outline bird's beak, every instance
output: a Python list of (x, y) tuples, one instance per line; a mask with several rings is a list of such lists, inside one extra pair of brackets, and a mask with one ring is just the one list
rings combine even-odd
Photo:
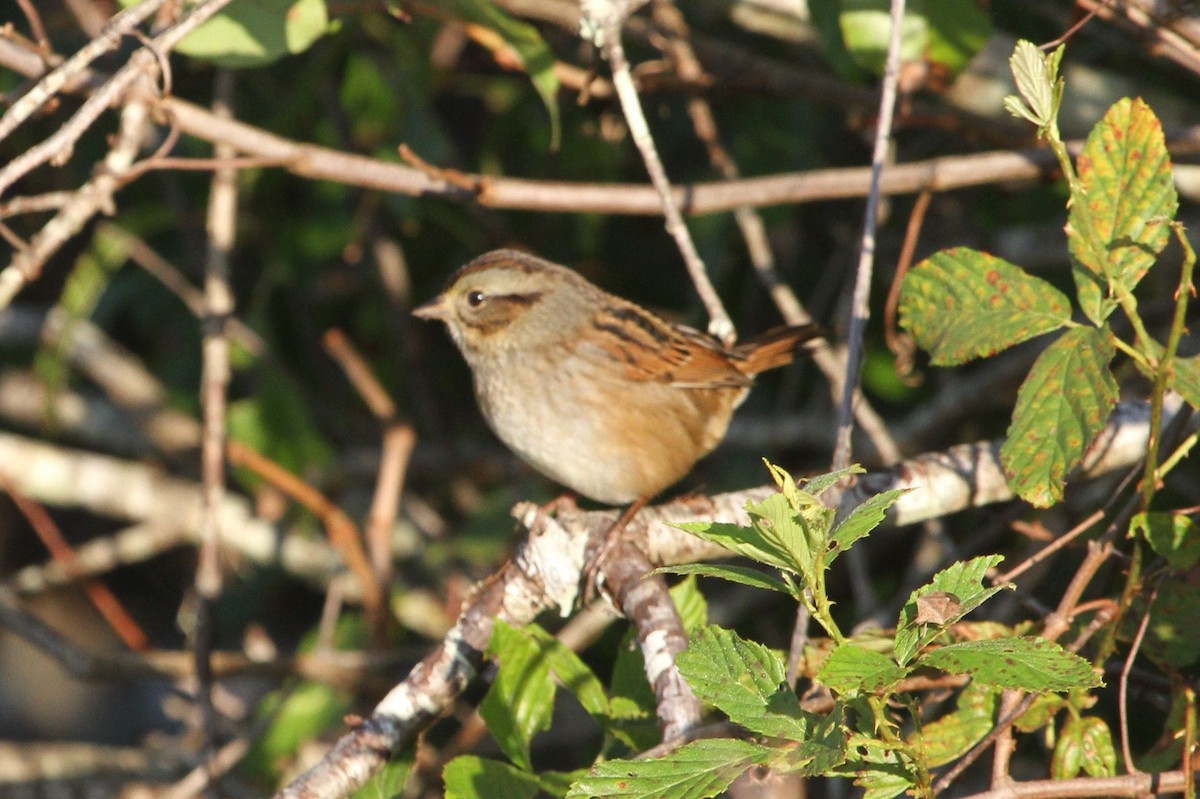
[(449, 311), (447, 299), (444, 295), (438, 295), (437, 297), (413, 310), (413, 315), (422, 319), (439, 320), (445, 320), (448, 316)]

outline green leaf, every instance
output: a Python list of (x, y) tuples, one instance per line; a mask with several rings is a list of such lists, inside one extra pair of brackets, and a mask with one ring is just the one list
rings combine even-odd
[(689, 578), (670, 588), (670, 594), (678, 612), (685, 631), (690, 634), (708, 623), (708, 608), (707, 603), (694, 578)]
[[(815, 497), (819, 496), (845, 478), (866, 473), (865, 469), (860, 464), (851, 464), (850, 466), (827, 473), (813, 476), (802, 480), (798, 489)], [(774, 476), (777, 468), (768, 462)], [(787, 496), (788, 492), (785, 485), (781, 483), (781, 488)]]
[[(515, 51), (548, 113), (551, 125), (551, 150), (558, 150), (560, 138), (560, 115), (557, 99), (559, 82), (554, 70), (555, 62), (554, 55), (536, 27), (510, 16), (488, 0), (441, 0), (440, 7), (464, 19), (495, 31), (503, 38), (504, 43)], [(505, 63), (509, 60), (504, 53), (499, 53), (496, 45), (482, 42), (497, 52), (499, 63)]]
[(354, 706), (347, 695), (327, 685), (310, 682), (302, 682), (292, 690), (272, 692), (260, 705), (257, 715), (270, 720), (269, 726), (245, 758), (245, 764), (249, 771), (268, 780), (277, 778), (278, 763), (289, 763), (303, 744), (313, 740), (322, 733), (344, 723), (343, 718)]
[(1042, 694), (1037, 696), (1029, 707), (1014, 722), (1014, 729), (1023, 732), (1035, 732), (1050, 724), (1054, 716), (1069, 705), (1068, 699), (1058, 694)]
[(915, 787), (915, 781), (907, 772), (899, 770), (893, 771), (877, 769), (859, 771), (854, 783), (863, 789), (862, 799), (891, 799)]
[(859, 693), (886, 690), (893, 686), (907, 674), (907, 670), (900, 667), (892, 659), (881, 653), (851, 642), (845, 642), (837, 646), (826, 659), (821, 668), (817, 678), (819, 682), (837, 693), (855, 695)]
[(914, 787), (916, 782), (910, 767), (906, 765), (897, 749), (877, 739), (866, 739), (854, 750), (861, 756), (857, 759), (850, 759), (840, 771), (853, 774), (855, 784), (864, 789), (863, 797), (873, 799), (888, 799)]
[(990, 732), (997, 722), (999, 690), (971, 682), (959, 695), (956, 710), (923, 725), (913, 737), (911, 743), (930, 767), (940, 766), (961, 757)]
[(1012, 96), (1005, 98), (1004, 105), (1013, 115), (1026, 119), (1039, 127), (1039, 135), (1043, 135), (1055, 124), (1062, 96), (1063, 82), (1058, 76), (1058, 70), (1064, 50), (1063, 45), (1046, 55), (1032, 42), (1019, 40), (1010, 59), (1010, 66), (1020, 97)]
[(500, 748), (515, 764), (527, 771), (532, 771), (529, 745), (534, 734), (549, 728), (557, 689), (550, 673), (550, 660), (541, 646), (498, 618), (488, 648), (488, 655), (499, 662), (495, 680), (480, 705), (480, 712)]
[(701, 564), (683, 564), (681, 565), (657, 568), (653, 573), (684, 574), (714, 577), (752, 587), (780, 592), (795, 597), (796, 589), (784, 581), (760, 570), (750, 567), (731, 565)]
[(1101, 681), (1088, 661), (1064, 649), (1056, 643), (1033, 637), (1020, 637), (953, 643), (927, 652), (921, 657), (920, 664), (953, 673), (970, 675), (981, 684), (1032, 691), (1063, 691), (1082, 687), (1087, 688), (1101, 686)]
[(446, 799), (490, 799), (495, 796), (507, 799), (534, 799), (542, 788), (537, 777), (501, 762), (474, 756), (463, 755), (455, 758), (446, 765), (443, 772)]
[(408, 778), (412, 772), (414, 763), (411, 754), (404, 757), (394, 757), (389, 759), (379, 771), (374, 774), (365, 784), (350, 795), (350, 799), (393, 799), (404, 796), (404, 791)]
[[(612, 669), (610, 708), (611, 718), (623, 724), (608, 726), (609, 731), (636, 751), (648, 748), (660, 742), (661, 735), (654, 718), (657, 700), (647, 680), (644, 659), (632, 628), (626, 632), (618, 646), (616, 659)], [(671, 588), (671, 595), (678, 611), (685, 630), (691, 633), (707, 624), (707, 605), (694, 580), (690, 578)]]
[(1056, 742), (1051, 765), (1051, 778), (1057, 780), (1074, 778), (1082, 771), (1092, 777), (1107, 777), (1116, 775), (1117, 760), (1111, 733), (1107, 725), (1102, 719), (1092, 716), (1070, 717), (1063, 727)]
[(835, 513), (810, 494), (795, 487), (785, 475), (782, 493), (770, 495), (760, 503), (747, 503), (747, 511), (753, 521), (748, 529), (725, 523), (701, 522), (676, 524), (678, 528), (725, 547), (735, 553), (789, 572), (798, 573), (811, 580), (819, 558), (826, 548), (826, 533)]
[(1073, 199), (1068, 225), (1069, 248), (1074, 261), (1074, 271), (1082, 307), (1091, 320), (1099, 325), (1116, 305), (1106, 300), (1113, 295), (1110, 285), (1131, 293), (1169, 241), (1172, 232), (1166, 223), (1174, 218), (1179, 203), (1160, 121), (1142, 100), (1125, 98), (1115, 103), (1092, 130), (1076, 162), (1081, 191)]
[[(984, 586), (987, 573), (1003, 560), (1003, 555), (988, 555), (953, 564), (935, 575), (930, 583), (915, 590), (901, 611), (897, 626), (894, 649), (896, 661), (906, 667), (920, 649), (941, 635), (944, 630), (961, 619), (997, 592), (1011, 586)], [(918, 600), (935, 593), (952, 595), (957, 605), (956, 611), (938, 624), (918, 623)]]
[(613, 760), (596, 765), (588, 775), (575, 783), (567, 794), (567, 799), (583, 799), (587, 796), (626, 799), (707, 799), (720, 793), (751, 766), (769, 763), (773, 755), (772, 750), (746, 741), (716, 738), (692, 742), (660, 758), (633, 761)]
[(882, 523), (886, 516), (887, 511), (908, 489), (892, 489), (873, 496), (857, 506), (840, 522), (835, 526), (829, 537), (830, 541), (829, 554), (825, 564), (830, 566), (840, 553), (846, 551), (855, 541), (866, 536)]
[(847, 50), (840, 24), (841, 4), (840, 0), (809, 0), (808, 5), (813, 25), (821, 40), (823, 55), (829, 64), (842, 80), (848, 83), (861, 83), (867, 81), (871, 76), (860, 66)]
[(509, 630), (523, 637), (538, 650), (559, 682), (575, 695), (584, 709), (603, 726), (607, 728), (611, 711), (607, 694), (601, 682), (576, 653), (564, 645), (537, 624), (531, 624)]
[(1130, 525), (1131, 534), (1141, 535), (1145, 538), (1155, 552), (1166, 559), (1172, 568), (1178, 570), (1186, 570), (1200, 561), (1200, 528), (1187, 514), (1168, 512), (1143, 512), (1134, 516)]
[[(1142, 651), (1156, 663), (1179, 669), (1187, 669), (1200, 660), (1200, 635), (1196, 635), (1200, 627), (1200, 585), (1178, 579), (1161, 581), (1153, 602), (1151, 618)], [(1131, 637), (1147, 609), (1143, 603), (1137, 606), (1128, 614), (1124, 633)]]
[(846, 726), (844, 705), (838, 703), (832, 712), (821, 718), (815, 726), (808, 740), (804, 741), (797, 751), (804, 765), (801, 771), (804, 775), (812, 776), (826, 774), (844, 763), (848, 754), (848, 743), (850, 732)]
[(301, 53), (307, 49), (329, 29), (329, 20), (324, 0), (234, 0), (220, 13), (211, 18), (182, 40), (175, 49), (185, 55), (206, 60), (223, 67), (240, 68), (267, 65), (287, 55)]
[[(231, 402), (228, 411), (229, 437), (245, 444), (296, 474), (305, 474), (332, 461), (332, 450), (313, 417), (311, 406), (294, 378), (278, 366), (265, 363), (257, 370), (258, 386), (253, 396)], [(261, 478), (246, 469), (237, 469), (236, 474), (240, 481), (250, 487), (261, 485)]]
[(935, 365), (953, 365), (992, 355), (1016, 344), (1062, 327), (1070, 321), (1071, 309), (1068, 298), (1049, 284), (1001, 258), (967, 248), (960, 247), (937, 253), (913, 267), (904, 280), (899, 304), (903, 325), (914, 337), (918, 345), (930, 353)]
[(742, 639), (733, 632), (720, 627), (711, 626), (698, 630), (693, 636), (688, 649), (677, 656), (677, 666), (700, 700), (721, 710), (734, 722), (756, 733), (798, 741), (804, 741), (813, 719), (800, 708), (795, 692), (787, 685), (784, 664), (776, 654), (757, 643)]
[(1172, 362), (1173, 373), (1170, 385), (1183, 396), (1184, 400), (1194, 408), (1200, 409), (1200, 354), (1185, 358), (1175, 357)]
[(732, 523), (701, 522), (685, 522), (674, 525), (680, 529), (723, 547), (735, 554), (788, 571), (797, 572), (798, 568), (792, 556), (772, 543), (768, 543), (754, 526), (744, 528)]
[(991, 17), (979, 3), (956, 0), (924, 0), (917, 8), (922, 12), (927, 28), (926, 59), (939, 76), (954, 75), (962, 71), (967, 65), (984, 47), (992, 30)]
[(1065, 476), (1080, 460), (1087, 447), (1104, 426), (1117, 400), (1117, 385), (1109, 367), (1115, 349), (1104, 330), (1079, 326), (1066, 332), (1040, 355), (1019, 391), (1016, 409), (1001, 451), (1001, 458), (1010, 487), (1025, 500), (1038, 507), (1047, 507), (1062, 499)]
[[(859, 65), (876, 75), (882, 75), (885, 65), (891, 26), (888, 0), (842, 0), (839, 21), (842, 37), (848, 52)], [(905, 63), (921, 61), (928, 42), (927, 21), (919, 14), (910, 9), (906, 11), (902, 19), (900, 58)]]
[(798, 572), (811, 582), (818, 558), (825, 548), (826, 542), (825, 535), (835, 512), (809, 496), (798, 492), (806, 501), (800, 503), (802, 511), (796, 512), (795, 505), (782, 494), (773, 495), (758, 503), (747, 503), (747, 510), (753, 522), (752, 526), (767, 547), (780, 553), (788, 571)]

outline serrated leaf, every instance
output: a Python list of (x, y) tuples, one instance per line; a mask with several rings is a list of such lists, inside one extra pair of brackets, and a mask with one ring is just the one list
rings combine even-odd
[(915, 780), (908, 774), (901, 771), (887, 771), (877, 769), (858, 772), (854, 783), (863, 789), (862, 799), (891, 799), (915, 787)]
[(1080, 460), (1087, 447), (1104, 426), (1118, 398), (1118, 387), (1109, 367), (1115, 348), (1103, 330), (1079, 326), (1066, 332), (1040, 355), (1020, 389), (1014, 415), (1001, 451), (1001, 459), (1010, 487), (1025, 500), (1038, 507), (1047, 507), (1062, 499), (1065, 476)]
[(1166, 559), (1172, 568), (1178, 570), (1188, 569), (1200, 561), (1200, 527), (1188, 516), (1182, 513), (1164, 512), (1143, 513), (1135, 514), (1130, 524), (1131, 534), (1141, 535), (1145, 538), (1155, 552)]
[(1062, 45), (1052, 53), (1046, 55), (1034, 44), (1026, 40), (1019, 40), (1010, 59), (1010, 67), (1020, 98), (1006, 98), (1004, 105), (1013, 114), (1026, 119), (1042, 128), (1048, 127), (1056, 118), (1061, 95), (1058, 67), (1063, 51)]
[[(1003, 555), (987, 555), (956, 563), (937, 573), (928, 584), (913, 591), (900, 614), (895, 637), (894, 652), (896, 660), (901, 666), (907, 666), (920, 649), (938, 637), (947, 628), (961, 619), (996, 593), (1010, 586), (985, 586), (984, 581), (988, 572), (1003, 560)], [(923, 597), (941, 593), (951, 594), (957, 599), (957, 608), (939, 624), (918, 624), (918, 600)]]
[(1161, 123), (1143, 100), (1125, 98), (1114, 104), (1090, 133), (1076, 164), (1081, 190), (1073, 199), (1068, 226), (1069, 245), (1082, 307), (1092, 321), (1099, 325), (1116, 305), (1108, 301), (1110, 284), (1131, 292), (1170, 240), (1170, 226), (1164, 223), (1174, 218), (1179, 204)]
[(869, 692), (886, 689), (905, 677), (907, 672), (886, 655), (851, 642), (845, 642), (837, 646), (826, 659), (818, 674), (818, 681), (837, 693), (854, 695), (863, 692)]
[(532, 772), (529, 744), (534, 734), (549, 728), (557, 686), (551, 677), (550, 661), (543, 649), (515, 628), (497, 618), (488, 650), (489, 656), (499, 662), (495, 680), (480, 705), (480, 712), (501, 750), (518, 766)]
[(759, 532), (752, 527), (744, 528), (734, 524), (710, 522), (685, 522), (674, 525), (680, 529), (723, 547), (736, 554), (788, 571), (798, 571), (795, 561), (791, 554), (783, 550), (774, 543), (768, 543)]
[(443, 771), (446, 799), (489, 799), (502, 796), (508, 799), (533, 799), (542, 788), (537, 777), (501, 762), (474, 756), (463, 755), (455, 758), (448, 763)]
[(784, 581), (760, 570), (745, 566), (710, 564), (684, 564), (676, 566), (662, 567), (655, 569), (653, 573), (698, 575), (718, 578), (752, 587), (774, 591), (794, 596), (797, 590)]
[(1194, 408), (1200, 409), (1200, 354), (1185, 358), (1176, 357), (1172, 362), (1173, 366), (1173, 373), (1170, 385), (1183, 396), (1184, 400)]
[(718, 627), (707, 627), (696, 631), (687, 650), (677, 655), (677, 666), (700, 700), (721, 710), (734, 722), (756, 733), (798, 741), (806, 739), (812, 718), (800, 708), (798, 699), (786, 682), (785, 666), (777, 655), (762, 645), (742, 639), (731, 631)]
[(582, 707), (600, 723), (604, 725), (611, 713), (607, 694), (601, 682), (578, 655), (535, 623), (510, 630), (525, 638), (530, 644), (538, 649), (558, 681), (575, 695)]
[(1019, 343), (1062, 327), (1070, 321), (1071, 307), (1068, 298), (1048, 283), (1027, 273), (1003, 259), (964, 246), (937, 253), (914, 267), (904, 279), (900, 300), (901, 323), (914, 337), (918, 345), (930, 353), (934, 365), (954, 365), (994, 354)]
[(948, 763), (963, 755), (986, 736), (996, 724), (999, 704), (999, 690), (972, 683), (965, 688), (959, 696), (955, 710), (921, 727), (911, 740), (912, 745), (924, 758), (928, 766), (935, 767)]
[(1021, 637), (955, 643), (924, 653), (920, 664), (953, 673), (969, 675), (982, 684), (1031, 691), (1062, 691), (1083, 687), (1097, 687), (1102, 683), (1088, 661), (1064, 649), (1056, 643), (1035, 637)]
[(1111, 733), (1107, 725), (1102, 719), (1092, 716), (1070, 717), (1061, 730), (1053, 753), (1051, 767), (1051, 778), (1057, 780), (1074, 778), (1082, 771), (1092, 777), (1107, 777), (1116, 775), (1117, 760)]
[(725, 790), (731, 782), (752, 766), (769, 763), (773, 755), (772, 750), (746, 741), (718, 738), (694, 741), (660, 758), (633, 761), (612, 760), (596, 765), (588, 775), (572, 785), (565, 799), (584, 799), (588, 797), (627, 799), (708, 799)]
[(758, 503), (747, 503), (747, 510), (753, 522), (753, 528), (768, 546), (783, 554), (786, 559), (786, 570), (800, 573), (811, 584), (818, 560), (823, 553), (827, 542), (826, 536), (835, 511), (822, 505), (810, 496), (797, 492), (800, 502), (790, 501), (782, 494), (773, 495)]
[(813, 476), (802, 480), (799, 486), (801, 490), (815, 497), (819, 496), (845, 478), (866, 473), (865, 469), (860, 464), (851, 464), (850, 466), (827, 473)]
[(848, 755), (848, 744), (850, 732), (845, 723), (845, 706), (838, 702), (832, 712), (820, 718), (814, 726), (809, 737), (797, 749), (794, 757), (788, 759), (794, 767), (799, 765), (801, 774), (808, 776), (827, 774), (844, 763)]
[(827, 566), (833, 563), (837, 556), (848, 549), (855, 541), (866, 536), (882, 523), (889, 509), (908, 489), (892, 489), (873, 496), (857, 506), (840, 522), (835, 526), (829, 537), (830, 542), (829, 553), (825, 562)]

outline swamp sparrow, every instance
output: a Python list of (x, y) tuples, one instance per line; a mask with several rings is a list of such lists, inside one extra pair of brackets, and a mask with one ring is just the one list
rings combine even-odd
[(540, 473), (582, 495), (607, 504), (617, 505), (650, 498), (680, 479), (724, 438), (732, 413), (748, 394), (754, 374), (791, 363), (803, 343), (820, 335), (818, 325), (785, 326), (729, 349), (709, 335), (664, 321), (636, 304), (604, 292), (570, 269), (519, 251), (500, 250), (482, 255), (461, 268), (441, 295), (413, 311), (417, 317), (443, 320), (471, 370), (477, 402), (490, 427), (505, 444)]

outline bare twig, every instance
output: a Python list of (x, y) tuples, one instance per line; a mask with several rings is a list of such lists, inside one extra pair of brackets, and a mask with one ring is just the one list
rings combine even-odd
[(915, 346), (910, 336), (900, 333), (898, 329), (897, 310), (903, 281), (911, 265), (922, 225), (933, 195), (931, 191), (925, 190), (919, 194), (912, 210), (906, 230), (905, 237), (885, 305), (884, 318), (884, 329), (887, 346), (896, 358), (896, 370), (902, 376), (910, 376), (912, 369), (912, 357)]
[[(139, 80), (150, 75), (157, 67), (158, 53), (168, 52), (185, 36), (228, 4), (232, 0), (202, 0), (149, 44), (136, 51), (122, 68), (98, 90), (91, 95), (68, 121), (54, 134), (40, 144), (27, 150), (0, 169), (0, 194), (17, 180), (38, 166), (52, 159), (61, 160), (68, 155), (73, 144), (96, 119)], [(134, 8), (138, 10), (161, 0), (149, 0)]]
[(1141, 647), (1146, 632), (1151, 618), (1151, 614), (1157, 595), (1156, 587), (1147, 600), (1144, 613), (1123, 665), (1118, 685), (1118, 705), (1120, 724), (1120, 736), (1125, 769), (1128, 774), (1139, 773), (1133, 758), (1129, 737), (1128, 694), (1128, 678)]
[(656, 147), (642, 108), (621, 41), (621, 28), (624, 18), (631, 10), (629, 0), (590, 0), (586, 5), (591, 8), (589, 15), (600, 37), (598, 43), (603, 50), (612, 70), (612, 80), (634, 143), (638, 148), (660, 201), (667, 230), (675, 240), (696, 290), (709, 316), (708, 332), (729, 345), (736, 339), (736, 330), (707, 274), (704, 264), (691, 237)]
[(869, 297), (872, 280), (875, 252), (875, 238), (882, 172), (889, 144), (900, 69), (900, 48), (902, 24), (905, 5), (904, 0), (891, 0), (890, 30), (886, 65), (883, 79), (871, 166), (871, 189), (868, 193), (855, 282), (852, 313), (848, 336), (847, 371), (846, 385), (838, 413), (838, 435), (832, 462), (834, 469), (845, 468), (851, 461), (851, 431), (853, 424), (854, 389), (858, 382), (866, 324), (869, 317)]
[(372, 502), (365, 525), (365, 536), (376, 580), (382, 590), (386, 590), (392, 575), (392, 529), (398, 514), (408, 466), (416, 441), (416, 434), (410, 425), (402, 423), (388, 425), (384, 433), (380, 465)]
[[(762, 217), (753, 206), (743, 205), (732, 210), (758, 277), (787, 323), (797, 325), (814, 321), (791, 288), (780, 278)], [(681, 79), (689, 83), (702, 81), (703, 70), (689, 42), (687, 25), (681, 13), (670, 0), (654, 0), (655, 19), (674, 33), (669, 42)], [(714, 167), (725, 180), (734, 181), (740, 178), (739, 168), (732, 156), (720, 142), (715, 117), (707, 100), (698, 93), (688, 99), (688, 108), (697, 135), (704, 143)], [(890, 464), (900, 460), (900, 450), (880, 416), (856, 387), (854, 411), (860, 427), (870, 440), (883, 463)], [(846, 374), (844, 349), (839, 347), (820, 347), (812, 352), (813, 361), (830, 381), (835, 403), (843, 392)]]
[(94, 37), (74, 55), (48, 73), (28, 92), (12, 105), (0, 120), (0, 142), (44, 104), (82, 76), (87, 67), (97, 58), (117, 48), (122, 38), (160, 9), (168, 0), (144, 0), (139, 3), (117, 14), (105, 26), (101, 35)]
[[(13, 486), (12, 482), (0, 476), (0, 487), (8, 494), (35, 531), (55, 561), (59, 563), (65, 571), (75, 577), (80, 574), (75, 553), (52, 518), (40, 504), (31, 500)], [(95, 578), (83, 580), (83, 587), (90, 600), (116, 633), (131, 650), (140, 651), (147, 648), (148, 640), (144, 632), (124, 608), (117, 597), (101, 582)]]
[[(468, 180), (485, 182), (485, 190), (471, 193), (405, 165), (290, 140), (235, 120), (221, 120), (205, 109), (175, 97), (161, 99), (156, 107), (175, 121), (182, 132), (204, 141), (230, 143), (240, 154), (285, 162), (289, 172), (300, 176), (416, 196), (439, 196), (450, 200), (471, 201), (490, 208), (531, 210), (553, 213), (602, 213), (657, 216), (664, 212), (656, 190), (642, 184), (597, 184), (467, 175)], [(860, 198), (870, 192), (873, 171), (865, 166), (778, 174), (736, 180), (681, 185), (671, 190), (683, 214), (711, 214), (748, 206), (759, 208), (832, 199)], [(878, 187), (885, 196), (911, 194), (927, 189), (937, 192), (1001, 182), (1035, 180), (1054, 171), (1057, 159), (1045, 147), (950, 156), (889, 166)], [(27, 75), (41, 75), (42, 64), (36, 54), (0, 37), (0, 65)], [(1200, 127), (1176, 131), (1168, 143), (1173, 158), (1195, 152), (1200, 148)], [(1070, 142), (1067, 149), (1074, 154), (1082, 147), (1082, 142)]]
[[(45, 28), (40, 16), (30, 0), (17, 0), (20, 8), (29, 24), (31, 33), (37, 45), (46, 57), (51, 54), (51, 46), (46, 34)], [(1, 127), (4, 120), (0, 120)], [(4, 136), (0, 134), (0, 141)]]
[(231, 463), (248, 468), (317, 516), (325, 527), (331, 543), (357, 580), (364, 608), (370, 617), (374, 618), (383, 612), (383, 597), (374, 577), (357, 525), (339, 508), (320, 492), (266, 457), (238, 441), (229, 441), (227, 449)]
[(395, 418), (396, 410), (394, 402), (360, 354), (356, 351), (344, 333), (340, 329), (330, 328), (324, 335), (322, 341), (326, 351), (339, 365), (366, 405), (380, 422), (390, 422)]
[(1054, 49), (1071, 38), (1098, 14), (1101, 8), (1109, 4), (1112, 0), (1102, 0), (1096, 6), (1058, 37), (1052, 40), (1039, 45), (1039, 49), (1047, 51)]
[[(214, 639), (214, 608), (223, 586), (219, 557), (223, 531), (219, 511), (225, 492), (225, 457), (227, 394), (230, 377), (229, 346), (226, 324), (234, 309), (229, 262), (236, 235), (237, 205), (237, 172), (233, 169), (219, 169), (212, 174), (207, 220), (208, 246), (205, 268), (201, 393), (203, 428), (201, 447), (201, 471), (203, 486), (202, 524), (198, 559), (194, 581), (196, 596), (195, 628), (192, 634), (192, 645), (196, 660), (197, 698), (201, 713), (203, 741), (210, 755), (216, 740), (216, 717), (211, 698), (212, 680), (210, 657)], [(216, 74), (213, 107), (218, 116), (231, 117), (235, 84), (233, 71), (221, 68)], [(231, 148), (223, 144), (215, 148), (216, 157), (221, 158), (232, 156)]]
[(34, 237), (28, 247), (18, 251), (9, 265), (0, 272), (0, 308), (7, 307), (20, 289), (39, 275), (44, 264), (64, 243), (81, 230), (87, 222), (100, 212), (113, 213), (113, 197), (122, 176), (129, 168), (137, 154), (142, 137), (149, 122), (148, 108), (144, 103), (135, 101), (122, 107), (120, 128), (115, 142), (105, 159), (102, 170), (76, 191), (74, 195), (64, 203), (58, 212)]

